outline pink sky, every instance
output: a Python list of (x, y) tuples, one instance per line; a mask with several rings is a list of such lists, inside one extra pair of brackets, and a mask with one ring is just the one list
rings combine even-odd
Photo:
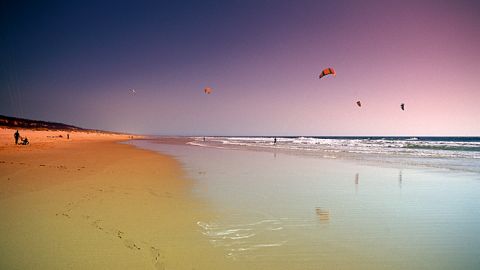
[[(37, 19), (39, 11), (34, 8), (29, 12), (9, 13), (10, 30), (5, 33), (15, 65), (7, 65), (1, 79), (2, 91), (0, 114), (65, 122), (87, 127), (153, 134), (212, 135), (456, 135), (480, 136), (480, 5), (472, 1), (338, 1), (334, 3), (311, 1), (279, 1), (274, 4), (268, 1), (214, 2), (203, 5), (188, 3), (166, 6), (148, 6), (126, 5), (114, 10), (107, 7), (70, 8), (67, 3), (51, 11), (51, 16), (39, 18), (38, 24), (29, 24), (26, 18)], [(326, 67), (334, 67), (338, 76), (318, 79), (318, 74)], [(207, 96), (202, 91), (205, 86), (213, 87), (214, 93)], [(137, 96), (130, 96), (128, 88), (136, 88)], [(360, 109), (354, 104), (358, 99), (364, 104)], [(405, 102), (405, 111), (400, 111), (399, 104)], [(14, 70), (19, 80), (12, 80)]]

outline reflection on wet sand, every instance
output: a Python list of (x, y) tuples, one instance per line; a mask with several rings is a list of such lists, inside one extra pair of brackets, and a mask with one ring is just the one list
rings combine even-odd
[[(338, 159), (323, 159), (277, 153), (269, 153), (250, 151), (236, 151), (185, 146), (162, 146), (158, 148), (177, 154), (185, 164), (195, 183), (194, 195), (202, 197), (215, 212), (212, 216), (198, 219), (196, 230), (213, 246), (220, 251), (230, 260), (246, 268), (271, 270), (284, 269), (373, 269), (478, 269), (480, 254), (480, 214), (476, 215), (480, 206), (480, 184), (476, 175), (419, 168), (377, 166)], [(358, 183), (362, 171), (362, 191)], [(198, 175), (199, 171), (206, 171), (207, 175)], [(404, 170), (407, 178), (402, 177)], [(403, 180), (407, 180), (403, 189)]]
[(398, 181), (400, 189), (402, 186), (402, 171), (400, 170), (399, 175), (399, 179), (398, 177), (399, 180)]
[(328, 222), (330, 219), (330, 211), (327, 209), (322, 208), (318, 207), (317, 206), (315, 210), (318, 217), (321, 222)]
[(359, 192), (358, 191), (359, 177), (359, 173), (356, 173), (355, 176), (355, 193)]

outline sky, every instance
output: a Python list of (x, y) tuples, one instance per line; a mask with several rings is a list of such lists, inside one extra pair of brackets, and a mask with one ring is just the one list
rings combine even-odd
[[(0, 3), (0, 114), (32, 119), (61, 122), (87, 128), (146, 134), (171, 135), (305, 135), (474, 136), (480, 136), (480, 3), (476, 1), (261, 1), (30, 1), (12, 1)], [(338, 75), (318, 78), (321, 69), (333, 67)], [(203, 91), (204, 87), (212, 87), (213, 93), (207, 96)], [(356, 106), (357, 99), (363, 103), (361, 108)], [(400, 103), (405, 103), (405, 111), (400, 110)], [(131, 95), (130, 88), (138, 93)]]

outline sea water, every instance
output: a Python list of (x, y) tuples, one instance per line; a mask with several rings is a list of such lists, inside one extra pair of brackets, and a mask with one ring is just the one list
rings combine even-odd
[(281, 151), (306, 155), (317, 155), (329, 158), (347, 157), (350, 159), (369, 160), (386, 163), (421, 165), (432, 167), (455, 169), (480, 172), (480, 137), (337, 137), (320, 137), (315, 137), (200, 137), (193, 137), (189, 144), (199, 146), (234, 149), (245, 148), (252, 150), (268, 150)]
[[(272, 138), (232, 137), (193, 138), (191, 143), (184, 145), (161, 144), (155, 141), (136, 141), (137, 146), (169, 154), (178, 159), (195, 182), (194, 193), (209, 203), (216, 215), (209, 220), (197, 220), (198, 231), (214, 247), (222, 250), (226, 257), (253, 269), (480, 269), (480, 175), (477, 171), (478, 150), (477, 141), (444, 143), (445, 141), (423, 143), (420, 138), (406, 138), (399, 142), (386, 138), (377, 138), (388, 142), (370, 142), (371, 138), (277, 138), (277, 144), (273, 144)], [(474, 148), (459, 154), (459, 145)], [(378, 144), (394, 145), (383, 150)], [(440, 158), (446, 166), (435, 163)], [(411, 142), (419, 147), (409, 146)]]

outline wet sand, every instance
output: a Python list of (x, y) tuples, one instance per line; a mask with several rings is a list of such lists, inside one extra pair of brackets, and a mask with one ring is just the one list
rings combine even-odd
[(480, 192), (480, 174), (419, 166), (415, 167), (404, 167), (400, 164), (391, 167), (381, 163), (366, 163), (353, 159), (333, 159), (281, 152), (253, 151), (243, 148), (231, 149), (164, 143), (163, 140), (132, 141), (138, 147), (154, 150), (177, 157), (184, 165), (185, 171), (195, 180), (196, 195), (209, 202), (210, 210), (218, 213), (214, 218), (202, 220), (199, 226), (202, 232), (215, 247), (224, 249), (229, 259), (243, 265), (245, 269), (396, 269), (477, 269), (480, 264), (480, 203), (478, 199)]
[(185, 178), (179, 163), (170, 157), (118, 143), (129, 136), (119, 135), (70, 133), (70, 140), (66, 139), (65, 132), (47, 132), (20, 131), (21, 135), (27, 135), (32, 145), (27, 146), (13, 146), (13, 130), (1, 129), (0, 136), (0, 235), (2, 241), (0, 248), (0, 269), (221, 269), (234, 267), (233, 262), (225, 259), (221, 250), (213, 248), (199, 231), (196, 221), (208, 219), (211, 214), (205, 204), (190, 193), (192, 181)]

